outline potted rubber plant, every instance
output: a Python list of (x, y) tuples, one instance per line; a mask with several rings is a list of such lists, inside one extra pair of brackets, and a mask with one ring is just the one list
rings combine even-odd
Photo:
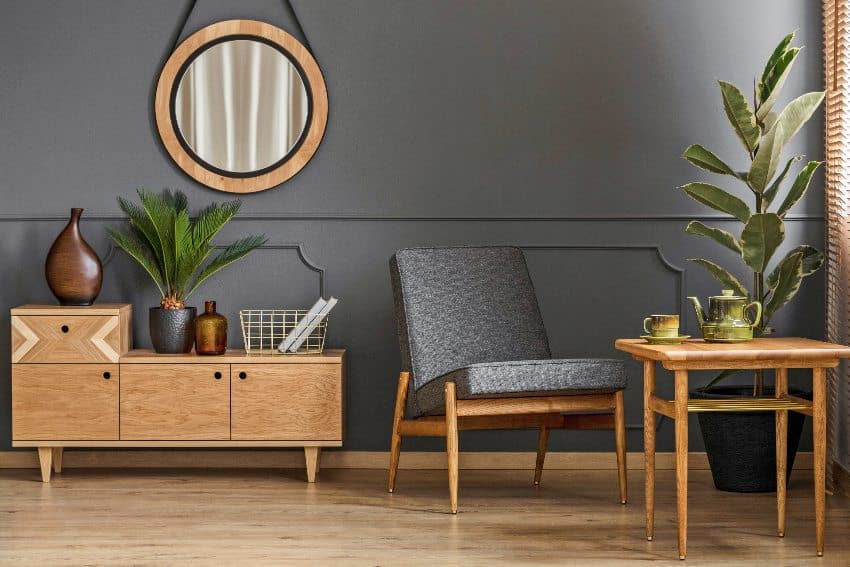
[(128, 230), (121, 230), (110, 227), (106, 229), (116, 246), (125, 252), (141, 266), (154, 282), (161, 296), (160, 305), (149, 309), (149, 324), (151, 339), (156, 352), (173, 354), (191, 351), (194, 340), (195, 307), (187, 307), (186, 303), (190, 296), (203, 282), (223, 268), (241, 259), (266, 242), (265, 235), (253, 235), (240, 239), (218, 251), (212, 240), (225, 224), (236, 215), (241, 205), (239, 200), (207, 205), (193, 218), (189, 215), (187, 198), (182, 192), (163, 191), (160, 195), (138, 188), (139, 205), (118, 196), (119, 206), (129, 221)]
[[(774, 109), (777, 98), (790, 73), (801, 48), (792, 45), (795, 36), (793, 32), (785, 36), (769, 57), (760, 77), (754, 84), (752, 105), (737, 86), (719, 80), (719, 88), (726, 117), (744, 149), (746, 172), (732, 166), (701, 145), (690, 145), (682, 157), (700, 169), (723, 176), (740, 187), (737, 195), (711, 183), (697, 182), (682, 185), (681, 190), (700, 203), (728, 215), (741, 226), (734, 233), (696, 220), (690, 222), (685, 230), (689, 234), (711, 240), (741, 258), (736, 271), (745, 271), (751, 284), (749, 288), (730, 271), (714, 261), (702, 258), (689, 259), (709, 272), (724, 288), (763, 304), (763, 317), (753, 329), (754, 337), (769, 335), (775, 330), (769, 325), (776, 313), (793, 299), (805, 278), (816, 272), (823, 264), (823, 253), (811, 245), (797, 245), (775, 261), (773, 257), (785, 240), (785, 216), (804, 196), (821, 161), (809, 161), (798, 168), (794, 167), (804, 156), (793, 156), (782, 162), (782, 150), (813, 115), (824, 98), (824, 92), (810, 92), (795, 98), (780, 111)], [(718, 489), (739, 492), (763, 492), (776, 490), (774, 416), (772, 412), (736, 413), (699, 413), (699, 420), (715, 484)], [(723, 372), (707, 385), (691, 393), (692, 397), (707, 398), (774, 395), (765, 385), (763, 370), (754, 371), (752, 385), (741, 387), (721, 385), (736, 370)], [(792, 412), (789, 416), (788, 445), (789, 449), (788, 468), (790, 472), (803, 424), (803, 415)], [(790, 174), (794, 181), (784, 183)]]

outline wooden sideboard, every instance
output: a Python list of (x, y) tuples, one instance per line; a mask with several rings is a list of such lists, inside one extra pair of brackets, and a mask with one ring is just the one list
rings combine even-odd
[(201, 356), (196, 354), (162, 355), (143, 349), (131, 350), (131, 306), (102, 304), (91, 307), (24, 306), (12, 310), (12, 443), (14, 447), (38, 447), (43, 482), (49, 482), (52, 470), (61, 471), (63, 447), (304, 447), (308, 482), (315, 482), (321, 447), (341, 447), (344, 428), (344, 350), (327, 350), (317, 355), (247, 355), (241, 350), (229, 350), (222, 356)]

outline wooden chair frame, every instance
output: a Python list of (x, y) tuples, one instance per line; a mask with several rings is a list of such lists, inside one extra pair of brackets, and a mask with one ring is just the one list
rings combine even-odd
[[(454, 515), (458, 509), (458, 430), (513, 429), (539, 428), (539, 435), (534, 480), (534, 485), (540, 484), (550, 429), (615, 429), (620, 504), (625, 504), (627, 499), (626, 445), (623, 391), (601, 394), (503, 398), (457, 399), (455, 382), (447, 382), (445, 386), (446, 416), (427, 416), (414, 419), (404, 419), (410, 378), (410, 372), (401, 372), (399, 378), (392, 434), (388, 484), (388, 492), (394, 492), (400, 456), (402, 437), (410, 436), (446, 437), (447, 446), (450, 507)], [(609, 410), (597, 413), (568, 414), (564, 412), (586, 411)]]

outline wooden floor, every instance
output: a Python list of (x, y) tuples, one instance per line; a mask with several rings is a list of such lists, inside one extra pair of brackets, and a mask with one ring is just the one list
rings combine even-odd
[(158, 564), (253, 565), (436, 565), (621, 565), (647, 563), (662, 565), (787, 565), (850, 566), (850, 498), (829, 496), (825, 558), (815, 558), (811, 471), (795, 472), (790, 488), (787, 537), (775, 537), (775, 495), (733, 495), (714, 490), (708, 471), (690, 471), (689, 559), (677, 561), (673, 472), (658, 471), (655, 542), (645, 541), (641, 472), (630, 471), (630, 504), (622, 507), (617, 501), (616, 471), (545, 471), (541, 487), (532, 487), (532, 471), (461, 471), (459, 515), (449, 515), (445, 471), (400, 471), (395, 495), (385, 493), (385, 472), (377, 470), (321, 470), (319, 484), (307, 485), (300, 471), (228, 470), (69, 470), (55, 477), (51, 485), (41, 483), (35, 470), (0, 470), (0, 565), (135, 565)]

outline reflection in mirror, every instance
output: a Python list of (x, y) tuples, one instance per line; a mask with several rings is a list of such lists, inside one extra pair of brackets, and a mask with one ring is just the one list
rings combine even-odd
[(234, 173), (256, 172), (272, 166), (287, 156), (301, 137), (306, 126), (309, 112), (308, 93), (299, 71), (282, 52), (262, 42), (248, 39), (235, 39), (216, 44), (205, 50), (192, 61), (179, 81), (174, 103), (175, 128), (186, 143), (199, 158), (218, 169)]

